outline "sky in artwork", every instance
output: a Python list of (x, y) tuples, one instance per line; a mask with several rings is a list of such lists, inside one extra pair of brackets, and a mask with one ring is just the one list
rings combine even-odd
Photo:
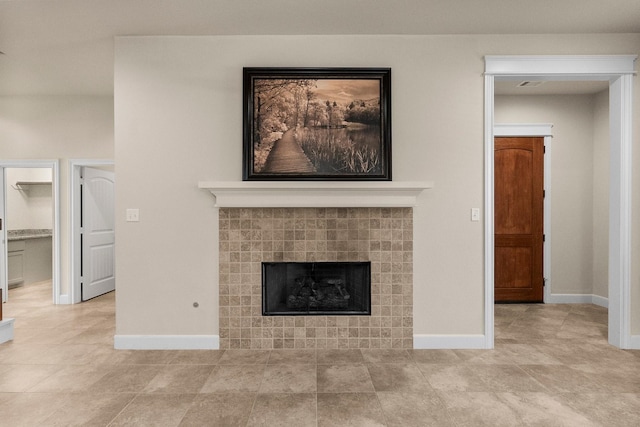
[(324, 101), (328, 100), (337, 102), (338, 104), (345, 105), (356, 99), (361, 100), (367, 100), (380, 97), (380, 80), (345, 79), (317, 79), (317, 87), (315, 91), (319, 99)]

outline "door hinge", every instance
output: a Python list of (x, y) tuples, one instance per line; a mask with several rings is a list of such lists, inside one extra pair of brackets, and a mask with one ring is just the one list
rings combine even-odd
[(546, 240), (546, 236), (547, 235), (543, 234), (543, 242), (547, 241)]
[(546, 190), (543, 189), (543, 198), (546, 198)]

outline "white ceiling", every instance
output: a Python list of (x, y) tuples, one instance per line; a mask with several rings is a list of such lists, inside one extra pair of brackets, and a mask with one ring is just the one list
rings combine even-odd
[(640, 0), (617, 0), (610, 2), (598, 0), (281, 0), (0, 0), (0, 52), (0, 95), (25, 94), (113, 94), (113, 38), (120, 35), (223, 35), (372, 34), (517, 34), (572, 33), (640, 33)]

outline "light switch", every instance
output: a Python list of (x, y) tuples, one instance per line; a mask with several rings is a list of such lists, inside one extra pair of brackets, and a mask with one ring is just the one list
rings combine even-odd
[(471, 211), (471, 221), (473, 221), (475, 222), (480, 220), (480, 209), (478, 208), (472, 208)]
[(126, 209), (126, 221), (129, 222), (138, 222), (139, 220), (139, 209)]

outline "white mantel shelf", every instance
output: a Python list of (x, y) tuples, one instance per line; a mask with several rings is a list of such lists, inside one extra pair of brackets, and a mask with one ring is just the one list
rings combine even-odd
[(197, 187), (210, 191), (216, 200), (216, 207), (248, 208), (261, 207), (288, 208), (301, 207), (412, 207), (417, 205), (418, 197), (424, 190), (433, 188), (433, 182), (361, 181), (356, 182), (276, 181), (234, 181), (232, 182), (199, 182)]

